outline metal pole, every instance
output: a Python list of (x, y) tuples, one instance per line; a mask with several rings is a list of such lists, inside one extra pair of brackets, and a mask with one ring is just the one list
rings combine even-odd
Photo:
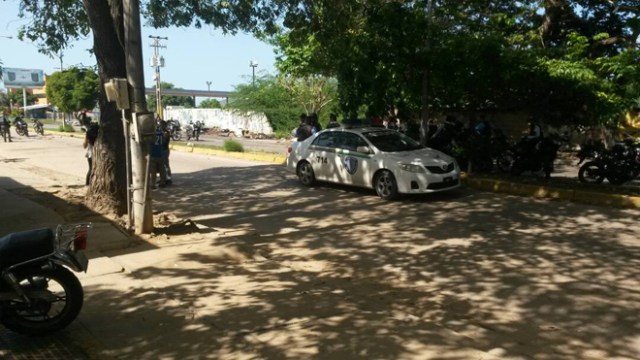
[(26, 110), (27, 104), (27, 95), (26, 88), (23, 87), (22, 89), (23, 91), (23, 116), (26, 120), (27, 114), (27, 108)]
[(130, 230), (133, 224), (132, 203), (132, 192), (131, 169), (131, 154), (129, 150), (130, 132), (129, 123), (126, 118), (126, 114), (125, 110), (122, 110), (122, 115), (123, 128), (125, 139), (125, 150), (127, 187), (127, 229)]
[(250, 60), (249, 66), (252, 67), (252, 86), (256, 87), (255, 86), (255, 69), (258, 65), (258, 63), (257, 63), (252, 60), (251, 62)]
[[(139, 4), (138, 0), (123, 0), (125, 35), (125, 49), (127, 76), (127, 80), (132, 90), (131, 105), (133, 120), (130, 125), (137, 127), (138, 116), (147, 113), (147, 107), (145, 95), (142, 53)], [(131, 158), (134, 226), (136, 234), (149, 233), (153, 232), (153, 222), (150, 197), (144, 188), (145, 184), (147, 161), (146, 156), (148, 151), (146, 141), (131, 138)]]
[(159, 66), (156, 66), (156, 112), (159, 117), (162, 118), (163, 113), (161, 99), (160, 68)]

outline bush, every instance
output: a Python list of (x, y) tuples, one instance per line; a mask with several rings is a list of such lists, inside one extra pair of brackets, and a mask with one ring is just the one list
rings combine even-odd
[(223, 147), (226, 152), (244, 152), (244, 150), (242, 144), (234, 140), (226, 140)]
[(73, 126), (69, 124), (59, 125), (58, 131), (63, 132), (75, 132), (75, 130)]

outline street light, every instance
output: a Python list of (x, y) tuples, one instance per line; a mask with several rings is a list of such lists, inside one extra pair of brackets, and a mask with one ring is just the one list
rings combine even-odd
[(0, 35), (0, 38), (13, 39), (13, 37), (11, 36), (6, 36)]
[(258, 63), (251, 60), (249, 64), (250, 67), (252, 67), (252, 83), (255, 88), (255, 69), (258, 65)]
[(210, 91), (210, 86), (212, 83), (212, 81), (206, 81), (207, 87), (208, 87), (208, 91)]

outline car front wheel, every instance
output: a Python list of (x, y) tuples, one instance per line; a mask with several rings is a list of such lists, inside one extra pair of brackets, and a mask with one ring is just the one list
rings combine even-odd
[(382, 170), (376, 177), (374, 182), (376, 192), (382, 199), (387, 200), (392, 200), (398, 198), (398, 193), (397, 184), (394, 175), (390, 171), (386, 170)]
[(315, 182), (315, 175), (312, 167), (310, 163), (305, 160), (298, 165), (297, 170), (297, 175), (301, 183), (306, 186), (312, 186)]

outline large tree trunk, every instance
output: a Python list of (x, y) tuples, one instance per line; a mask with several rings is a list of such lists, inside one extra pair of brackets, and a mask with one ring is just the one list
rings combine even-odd
[[(127, 210), (127, 187), (125, 141), (120, 111), (116, 107), (114, 103), (107, 102), (103, 86), (99, 98), (100, 118), (100, 133), (95, 146), (91, 182), (85, 201), (89, 207), (102, 213), (114, 213), (119, 216), (125, 214)], [(93, 48), (98, 66), (98, 73), (103, 85), (109, 78), (126, 78), (126, 68), (123, 35), (123, 9), (121, 0), (83, 0), (93, 34), (94, 42)]]

